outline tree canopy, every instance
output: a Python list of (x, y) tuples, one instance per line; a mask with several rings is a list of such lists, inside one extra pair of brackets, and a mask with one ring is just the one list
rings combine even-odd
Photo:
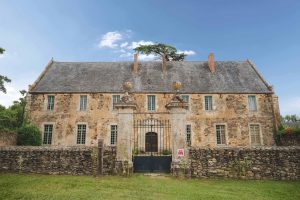
[(162, 56), (164, 55), (166, 59), (166, 61), (183, 61), (187, 55), (183, 53), (178, 53), (176, 48), (167, 44), (157, 43), (158, 44), (146, 45), (140, 45), (140, 46), (135, 48), (134, 51), (135, 51), (139, 53), (146, 54), (146, 55), (153, 54), (158, 56)]
[[(11, 82), (11, 80), (6, 76), (0, 75), (0, 91), (6, 93), (6, 89), (4, 85), (5, 82)], [(3, 54), (5, 50), (6, 49), (4, 49), (0, 47), (0, 54)]]

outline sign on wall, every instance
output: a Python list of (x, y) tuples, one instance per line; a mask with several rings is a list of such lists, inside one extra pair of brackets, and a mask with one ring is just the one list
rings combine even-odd
[(177, 149), (177, 156), (180, 157), (184, 157), (184, 149)]

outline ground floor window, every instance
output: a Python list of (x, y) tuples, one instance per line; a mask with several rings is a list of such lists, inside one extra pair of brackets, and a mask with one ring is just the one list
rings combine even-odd
[(187, 146), (189, 146), (190, 148), (191, 144), (191, 125), (186, 125), (186, 140)]
[(117, 141), (117, 125), (111, 125), (111, 145), (116, 145)]
[(45, 124), (44, 127), (43, 142), (43, 144), (49, 144), (49, 146), (52, 142), (52, 137), (53, 125), (51, 124)]
[(85, 144), (86, 136), (86, 125), (84, 124), (78, 124), (77, 127), (77, 144)]
[(217, 144), (220, 145), (226, 145), (226, 132), (225, 125), (216, 125), (216, 134)]
[(250, 132), (251, 144), (254, 145), (261, 145), (260, 129), (260, 126), (257, 124), (251, 124), (250, 127)]

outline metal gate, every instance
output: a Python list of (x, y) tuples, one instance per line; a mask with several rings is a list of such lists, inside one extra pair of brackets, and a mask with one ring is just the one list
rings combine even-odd
[(142, 117), (136, 114), (134, 121), (134, 139), (133, 158), (134, 172), (170, 172), (171, 163), (172, 159), (171, 153), (170, 134), (170, 124), (169, 120), (162, 120), (154, 118), (151, 114), (150, 118), (140, 119)]

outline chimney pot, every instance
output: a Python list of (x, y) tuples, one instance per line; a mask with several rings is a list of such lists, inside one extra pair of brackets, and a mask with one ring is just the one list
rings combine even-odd
[(134, 60), (133, 71), (136, 75), (138, 72), (138, 67), (139, 69), (138, 64), (138, 55), (136, 52), (134, 55)]
[(214, 73), (216, 69), (215, 67), (214, 54), (212, 53), (211, 52), (208, 56), (208, 65), (211, 72)]

